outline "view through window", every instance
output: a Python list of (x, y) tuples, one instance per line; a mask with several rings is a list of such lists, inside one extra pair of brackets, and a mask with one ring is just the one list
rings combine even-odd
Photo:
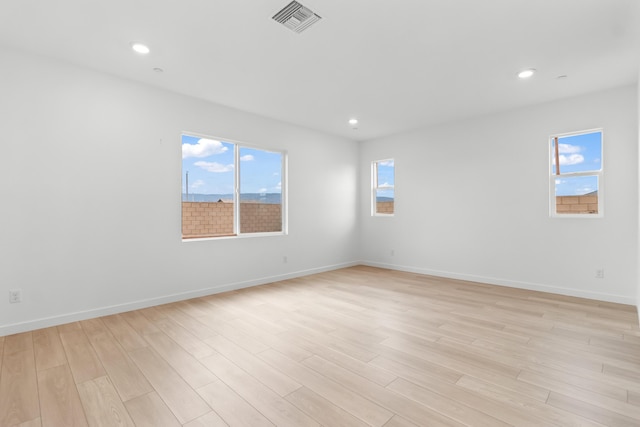
[(601, 129), (552, 136), (550, 140), (551, 165), (550, 172), (551, 215), (556, 217), (579, 216), (590, 216), (595, 217), (602, 216), (602, 174), (603, 134)]
[(393, 215), (395, 210), (395, 167), (393, 159), (386, 159), (372, 162), (372, 215)]
[(253, 233), (283, 233), (285, 219), (283, 191), (285, 156), (284, 152), (259, 149), (218, 139), (182, 134), (182, 235), (184, 239), (230, 236)]

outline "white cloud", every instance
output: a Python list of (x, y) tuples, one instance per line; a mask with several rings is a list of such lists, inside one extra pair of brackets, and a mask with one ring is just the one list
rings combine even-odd
[(281, 191), (282, 187), (282, 183), (280, 182), (276, 185), (275, 190), (277, 191)]
[(395, 187), (393, 185), (386, 182), (380, 185), (378, 185), (378, 188), (391, 188)]
[[(560, 165), (574, 165), (583, 163), (585, 159), (583, 155), (579, 154), (583, 148), (575, 145), (558, 143), (558, 148)], [(556, 163), (554, 157), (551, 162), (554, 166)]]
[(595, 191), (595, 189), (593, 187), (589, 186), (584, 186), (576, 189), (576, 194), (578, 195), (582, 195), (590, 193)]
[(258, 191), (258, 193), (263, 194), (267, 193), (267, 188), (260, 188)]
[(233, 171), (235, 165), (231, 164), (225, 165), (215, 162), (211, 162), (199, 161), (194, 163), (197, 166), (209, 172), (217, 173), (221, 173)]
[(568, 144), (559, 143), (558, 146), (558, 150), (560, 154), (571, 154), (578, 153), (582, 151), (582, 147), (574, 145)]
[(241, 161), (252, 161), (254, 160), (254, 156), (249, 154), (242, 156), (240, 158)]
[(196, 189), (204, 185), (205, 183), (204, 181), (199, 179), (192, 183), (190, 186), (192, 189)]
[(220, 141), (202, 138), (198, 140), (197, 144), (182, 144), (182, 158), (193, 158), (191, 157), (200, 158), (207, 157), (212, 155), (219, 154), (226, 152), (229, 149), (223, 145)]
[(382, 166), (386, 166), (393, 167), (394, 165), (394, 160), (384, 160), (386, 161), (382, 161), (378, 162), (378, 165)]
[(561, 165), (574, 165), (579, 164), (584, 162), (584, 156), (580, 154), (571, 154), (567, 156), (565, 155), (559, 155), (560, 166)]

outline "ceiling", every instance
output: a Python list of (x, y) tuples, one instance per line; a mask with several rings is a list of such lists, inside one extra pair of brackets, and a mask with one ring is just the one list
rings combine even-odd
[[(486, 114), (637, 82), (640, 59), (640, 0), (300, 0), (323, 19), (298, 35), (270, 18), (290, 0), (0, 0), (0, 45), (46, 55), (104, 72), (291, 123), (356, 140), (366, 140), (432, 124)], [(130, 49), (131, 41), (147, 42), (152, 52), (143, 57)], [(539, 71), (526, 82), (515, 76), (520, 70), (531, 67)], [(347, 122), (352, 116), (361, 120), (356, 131)]]

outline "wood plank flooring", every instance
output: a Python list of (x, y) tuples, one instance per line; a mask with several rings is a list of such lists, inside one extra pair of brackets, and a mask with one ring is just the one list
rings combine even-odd
[(640, 331), (635, 307), (359, 266), (227, 293), (189, 300), (0, 338), (0, 427), (19, 426), (358, 426), (393, 427), (444, 426), (640, 426)]

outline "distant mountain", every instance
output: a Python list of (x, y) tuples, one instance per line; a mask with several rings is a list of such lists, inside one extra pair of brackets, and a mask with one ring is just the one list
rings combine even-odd
[[(244, 193), (240, 195), (240, 202), (251, 202), (269, 204), (281, 204), (281, 193)], [(189, 193), (187, 201), (187, 196), (184, 192), (182, 195), (182, 201), (197, 202), (217, 202), (221, 200), (225, 202), (232, 202), (234, 197), (233, 194), (209, 194)]]
[[(241, 202), (251, 202), (269, 204), (281, 204), (281, 193), (245, 193), (240, 195)], [(220, 199), (224, 202), (233, 202), (233, 194), (209, 194), (189, 193), (187, 201), (187, 196), (184, 192), (182, 195), (182, 201), (197, 202), (218, 202)], [(377, 197), (376, 202), (393, 202), (395, 198), (387, 197)]]

